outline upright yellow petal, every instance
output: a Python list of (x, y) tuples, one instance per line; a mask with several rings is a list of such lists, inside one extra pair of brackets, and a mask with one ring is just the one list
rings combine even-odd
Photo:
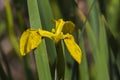
[(70, 54), (73, 58), (73, 59), (79, 63), (80, 64), (81, 63), (82, 53), (80, 48), (76, 43), (73, 36), (69, 34), (67, 34), (67, 36), (64, 40), (65, 43), (67, 48), (70, 53)]
[(65, 23), (66, 22), (62, 20), (64, 19), (57, 19), (59, 20), (54, 20), (56, 28), (55, 30), (55, 34), (59, 34), (62, 30), (63, 27)]
[(62, 30), (63, 34), (70, 33), (70, 34), (73, 33), (75, 26), (75, 24), (71, 21), (66, 21), (64, 25)]
[(75, 25), (72, 21), (63, 21), (63, 19), (57, 19), (59, 20), (54, 20), (56, 28), (55, 31), (56, 34), (60, 34), (58, 33), (63, 32), (64, 34), (68, 33), (72, 33), (74, 31)]
[(20, 39), (20, 52), (22, 56), (26, 55), (28, 53), (32, 50), (34, 49), (40, 44), (41, 40), (41, 36), (38, 31), (39, 30), (33, 30), (29, 29), (25, 31), (22, 35)]

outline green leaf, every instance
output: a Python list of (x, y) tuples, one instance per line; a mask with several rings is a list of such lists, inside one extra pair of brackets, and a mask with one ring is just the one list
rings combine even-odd
[[(90, 10), (90, 7), (91, 9), (90, 13), (89, 11), (90, 19), (91, 27), (93, 31), (94, 32), (96, 37), (98, 36), (98, 34), (99, 28), (98, 30), (99, 24), (99, 14), (100, 16), (99, 11), (98, 5), (96, 0), (87, 0), (87, 2)], [(91, 7), (91, 6), (92, 6), (93, 7)]]
[[(45, 42), (44, 39), (39, 46), (35, 51), (35, 56), (37, 68), (39, 79), (40, 80), (51, 80), (51, 77), (49, 65), (47, 53)], [(42, 28), (40, 18), (38, 7), (37, 0), (28, 0), (28, 9), (29, 13), (30, 23), (31, 28), (35, 29)]]
[[(87, 20), (85, 26), (85, 27), (88, 39), (89, 45), (90, 43), (90, 48), (92, 52), (94, 60), (95, 60), (95, 63), (94, 68), (95, 66), (94, 71), (95, 73), (94, 78), (97, 80), (102, 80), (100, 79), (105, 80), (109, 80), (108, 67), (107, 63), (108, 65), (108, 52), (107, 48), (108, 50), (107, 43), (106, 34), (103, 22), (102, 21), (100, 16), (99, 20), (100, 19), (99, 21), (101, 21), (98, 23), (102, 25), (99, 25), (98, 30), (99, 30), (99, 34), (97, 37), (96, 34), (91, 27), (91, 26)], [(82, 12), (81, 11), (80, 16), (81, 20), (84, 22), (86, 19)], [(105, 74), (102, 73), (104, 72)]]
[(82, 80), (91, 80), (89, 78), (89, 74), (88, 67), (87, 58), (86, 54), (84, 41), (83, 36), (79, 36), (81, 35), (80, 29), (78, 33), (79, 40), (79, 44), (81, 48), (82, 54), (82, 60), (80, 61), (82, 61), (80, 65), (79, 66), (79, 79)]
[[(99, 54), (97, 58), (99, 59), (99, 66), (98, 67), (99, 67), (99, 70), (98, 71), (99, 71), (99, 74), (100, 76), (99, 77), (100, 79), (102, 79), (102, 80), (109, 80), (108, 63), (109, 63), (109, 55), (108, 55), (108, 44), (107, 44), (107, 36), (106, 36), (106, 30), (105, 30), (104, 22), (103, 23), (102, 16), (99, 17), (100, 20), (99, 20), (100, 22), (99, 23), (100, 25), (99, 25), (100, 27), (99, 27), (99, 36), (98, 37), (99, 37), (99, 40), (98, 40), (98, 46), (100, 46), (98, 47), (99, 48)], [(104, 72), (104, 75), (103, 72)], [(96, 62), (97, 63), (97, 62)], [(97, 64), (96, 65), (97, 65)], [(102, 77), (101, 77), (102, 76)], [(104, 78), (103, 78), (104, 77)]]
[(5, 11), (6, 9), (6, 13), (8, 24), (8, 29), (9, 35), (12, 45), (16, 52), (17, 54), (18, 52), (17, 56), (18, 55), (20, 59), (21, 57), (19, 55), (19, 47), (17, 39), (14, 32), (14, 28), (13, 17), (10, 4), (9, 1), (10, 0), (5, 0), (5, 9), (6, 7)]
[(66, 63), (65, 60), (65, 51), (63, 45), (64, 47), (63, 42), (64, 41), (61, 41), (56, 44), (57, 56), (57, 72), (58, 80), (62, 79), (63, 80), (64, 80), (65, 70)]
[[(36, 0), (38, 1), (38, 5), (39, 11), (41, 18), (40, 16), (42, 26), (43, 28), (44, 29), (48, 31), (49, 31), (53, 30), (51, 29), (55, 27), (54, 26), (52, 23), (53, 16), (50, 4), (49, 5), (49, 0)], [(50, 66), (52, 66), (55, 60), (56, 56), (56, 51), (55, 47), (54, 42), (48, 39), (45, 39), (46, 44), (47, 46), (46, 45), (47, 49), (47, 52), (49, 56), (50, 64)]]

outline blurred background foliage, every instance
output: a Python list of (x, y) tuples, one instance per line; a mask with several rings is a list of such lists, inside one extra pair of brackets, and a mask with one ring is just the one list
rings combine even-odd
[[(0, 80), (56, 80), (110, 80), (120, 80), (120, 26), (120, 8), (120, 0), (0, 0)], [(39, 28), (39, 27), (47, 30), (51, 30), (54, 26), (52, 23), (52, 19), (60, 19), (58, 18), (62, 18), (65, 20), (70, 20), (74, 22), (76, 26), (74, 33), (73, 33), (76, 41), (79, 46), (81, 47), (82, 51), (82, 62), (81, 64), (77, 64), (71, 57), (66, 49), (63, 42), (61, 40), (60, 46), (56, 49), (54, 43), (48, 39), (45, 39), (42, 44), (35, 52), (36, 53), (31, 52), (31, 53), (24, 57), (21, 57), (19, 53), (19, 40), (22, 33), (24, 31), (29, 27), (34, 28)], [(43, 55), (38, 53), (48, 53)]]

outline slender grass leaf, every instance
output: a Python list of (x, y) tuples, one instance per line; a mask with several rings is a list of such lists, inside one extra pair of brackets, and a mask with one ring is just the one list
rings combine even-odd
[(7, 17), (8, 25), (8, 30), (10, 38), (12, 45), (16, 52), (17, 54), (18, 52), (17, 56), (18, 55), (20, 59), (19, 51), (18, 42), (14, 32), (14, 26), (12, 13), (10, 5), (9, 0), (5, 0), (5, 6), (6, 10), (5, 8)]
[(96, 0), (87, 0), (87, 2), (90, 9), (91, 5), (95, 5), (93, 6), (92, 7), (92, 8), (89, 14), (90, 14), (89, 18), (90, 16), (90, 20), (91, 26), (97, 38), (98, 34), (99, 28), (98, 30), (99, 24), (99, 19), (98, 15), (99, 17), (99, 12), (98, 5)]
[(88, 65), (86, 55), (85, 49), (85, 45), (84, 42), (83, 37), (79, 36), (81, 35), (81, 33), (79, 29), (78, 36), (80, 37), (79, 40), (79, 44), (81, 48), (82, 52), (82, 61), (80, 65), (79, 66), (79, 76), (80, 74), (79, 79), (80, 80), (89, 80), (89, 76)]
[[(105, 39), (102, 38), (104, 41), (106, 47), (105, 48), (107, 49), (106, 39), (105, 35), (106, 35), (105, 32), (100, 36), (96, 37), (95, 34), (95, 33), (92, 29), (89, 24), (89, 22), (86, 22), (85, 28), (86, 26), (86, 31), (88, 38), (88, 42), (89, 40), (90, 47), (92, 51), (95, 62), (95, 68), (96, 74), (94, 76), (96, 80), (102, 80), (100, 79), (105, 80), (109, 80), (108, 72), (106, 71), (108, 71), (107, 68), (107, 63), (103, 63), (106, 62), (106, 59), (104, 59), (109, 57), (106, 55), (108, 57), (105, 57), (105, 54), (100, 53), (102, 52), (99, 45), (100, 45), (102, 46), (100, 47), (103, 47), (102, 43), (100, 44), (99, 43), (100, 39), (98, 42), (97, 39), (98, 41), (98, 37), (102, 37), (104, 34), (104, 37)], [(85, 17), (82, 13), (81, 11), (80, 13), (80, 17), (83, 22), (85, 21)], [(106, 75), (103, 74), (104, 70), (105, 72)], [(107, 52), (107, 51), (108, 50), (104, 51)]]
[[(45, 29), (49, 31), (53, 30), (51, 29), (54, 28), (54, 25), (52, 24), (53, 16), (51, 8), (49, 1), (50, 0), (37, 0), (38, 2), (38, 6), (41, 18), (40, 16), (41, 20), (41, 22), (43, 29)], [(47, 47), (46, 45), (48, 54), (49, 55), (50, 65), (53, 65), (54, 62), (56, 57), (56, 51), (55, 46), (53, 42), (54, 41), (52, 41), (48, 39), (45, 40), (46, 42)]]
[[(120, 10), (119, 9), (120, 5), (120, 1), (119, 0), (113, 1), (115, 0), (110, 0), (108, 4), (107, 5), (106, 9), (107, 17), (108, 22), (110, 26), (109, 27), (115, 35), (116, 32), (118, 32), (118, 27), (117, 29), (118, 25), (119, 20), (118, 22), (119, 18)], [(114, 16), (114, 17), (113, 18), (113, 16)], [(116, 33), (116, 35), (117, 35), (117, 34)]]
[[(98, 42), (99, 48), (99, 52), (100, 50), (99, 55), (99, 62), (100, 60), (99, 64), (100, 62), (102, 66), (99, 65), (99, 70), (100, 68), (99, 72), (99, 75), (103, 76), (99, 79), (105, 80), (109, 80), (109, 74), (108, 69), (109, 71), (108, 66), (108, 59), (109, 61), (108, 56), (109, 58), (108, 53), (108, 48), (107, 39), (105, 27), (103, 22), (102, 17), (98, 18), (100, 19), (100, 23), (99, 32), (99, 37), (98, 35), (99, 39), (99, 44)], [(104, 76), (103, 74), (104, 71)], [(103, 77), (105, 78), (102, 78)]]
[(60, 42), (59, 41), (57, 45), (56, 43), (57, 55), (57, 68), (58, 80), (62, 79), (63, 80), (64, 80), (65, 72), (65, 66), (66, 66), (65, 62), (66, 64), (65, 59), (65, 53), (63, 45), (63, 41)]
[[(35, 56), (37, 68), (39, 79), (40, 80), (51, 80), (51, 76), (50, 71), (48, 59), (46, 48), (45, 41), (43, 40), (39, 46), (35, 51)], [(35, 29), (42, 28), (40, 18), (38, 7), (37, 0), (28, 0), (28, 8), (30, 20), (30, 24), (31, 28)]]

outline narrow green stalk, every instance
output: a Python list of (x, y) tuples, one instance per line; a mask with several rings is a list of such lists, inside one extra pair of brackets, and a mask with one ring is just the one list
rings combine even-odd
[[(51, 80), (51, 77), (49, 65), (47, 53), (45, 42), (43, 39), (42, 41), (38, 48), (34, 51), (37, 68), (39, 79), (40, 80)], [(40, 18), (38, 7), (37, 0), (27, 0), (28, 6), (29, 15), (30, 23), (31, 28), (34, 29), (42, 28)]]
[[(108, 52), (107, 48), (108, 50), (107, 43), (106, 33), (105, 31), (103, 22), (100, 22), (98, 23), (102, 25), (98, 25), (101, 27), (98, 27), (99, 33), (97, 38), (95, 34), (95, 33), (92, 29), (88, 21), (87, 21), (85, 25), (87, 35), (91, 50), (95, 61), (95, 67), (94, 71), (96, 74), (95, 73), (94, 78), (97, 80), (102, 80), (100, 79), (105, 80), (109, 80), (108, 67), (107, 63), (108, 65)], [(84, 22), (86, 18), (85, 17), (81, 11), (80, 16), (81, 20)], [(101, 21), (101, 17), (99, 17), (100, 20), (98, 21)], [(104, 71), (104, 75), (103, 73)]]
[(30, 60), (28, 56), (25, 56), (23, 59), (24, 63), (23, 61), (24, 65), (24, 67), (27, 79), (28, 80), (34, 80), (34, 76), (32, 75), (35, 73), (32, 72), (30, 64), (31, 64), (29, 60)]
[(74, 61), (73, 59), (70, 55), (66, 47), (64, 47), (65, 55), (65, 61), (66, 59), (65, 63), (66, 61), (65, 70), (65, 75), (64, 80), (71, 80), (73, 71), (73, 67)]
[(82, 55), (82, 62), (79, 66), (79, 80), (90, 80), (89, 75), (88, 67), (87, 58), (85, 50), (85, 46), (83, 37), (79, 36), (81, 35), (80, 29), (78, 32), (79, 42), (80, 47), (81, 45)]
[[(120, 1), (118, 0), (109, 0), (109, 4), (108, 2), (106, 9), (107, 17), (108, 22), (110, 26), (109, 27), (112, 32), (116, 35), (118, 35), (117, 33), (118, 31), (118, 27), (117, 29), (118, 25), (118, 21), (120, 18), (119, 19), (120, 9), (119, 11), (120, 5)], [(113, 16), (114, 16), (114, 17), (113, 18)]]
[(6, 10), (5, 8), (7, 17), (8, 25), (8, 30), (10, 38), (12, 45), (16, 52), (17, 53), (18, 53), (17, 55), (19, 56), (19, 52), (18, 42), (14, 32), (14, 27), (13, 18), (10, 5), (9, 2), (9, 0), (5, 0), (5, 6)]
[[(101, 15), (99, 14), (99, 9), (98, 8), (97, 0), (87, 0), (88, 6), (89, 6), (89, 10), (91, 6), (92, 6), (92, 8), (89, 14), (91, 15), (89, 17), (90, 17), (90, 23), (91, 23), (91, 26), (94, 32), (96, 37), (98, 37), (98, 31), (100, 30), (98, 28), (99, 27), (99, 15)], [(93, 6), (92, 6), (93, 5)]]
[(63, 45), (63, 41), (61, 41), (56, 44), (57, 56), (57, 75), (58, 73), (57, 77), (58, 75), (58, 80), (62, 79), (63, 80), (64, 80), (65, 72), (65, 65), (66, 67), (65, 60), (65, 53)]
[[(38, 2), (38, 6), (40, 14), (41, 18), (40, 16), (41, 20), (41, 23), (43, 27), (43, 29), (50, 31), (52, 30), (53, 27), (54, 29), (54, 26), (52, 22), (53, 18), (54, 20), (51, 8), (49, 1), (50, 0), (37, 0)], [(57, 52), (56, 54), (56, 51), (55, 46), (53, 42), (54, 41), (48, 40), (50, 39), (45, 39), (45, 40), (47, 47), (46, 45), (47, 49), (47, 50), (49, 57), (51, 67), (52, 66), (55, 60)]]
[[(99, 24), (100, 23), (99, 27), (100, 25), (99, 30), (99, 38), (98, 45), (99, 49), (99, 53), (98, 57), (99, 55), (99, 60), (101, 64), (99, 66), (100, 71), (98, 72), (102, 75), (99, 77), (104, 76), (104, 78), (103, 79), (101, 78), (103, 80), (110, 80), (109, 75), (109, 70), (108, 72), (109, 68), (108, 70), (109, 59), (108, 46), (107, 41), (107, 37), (105, 28), (104, 23), (102, 19), (102, 16), (98, 18), (100, 19), (99, 22), (100, 20)], [(104, 74), (103, 76), (103, 72), (104, 70)], [(96, 65), (97, 65), (97, 64), (96, 63)], [(101, 65), (103, 66), (100, 66)], [(102, 71), (102, 72), (101, 73), (101, 71)]]

